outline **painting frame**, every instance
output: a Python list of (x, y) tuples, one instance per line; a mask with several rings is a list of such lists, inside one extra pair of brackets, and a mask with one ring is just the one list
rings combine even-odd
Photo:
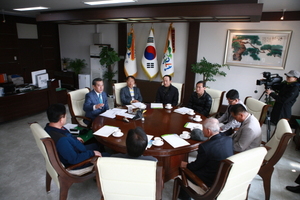
[(288, 52), (291, 38), (292, 34), (292, 30), (250, 30), (228, 29), (227, 32), (226, 44), (226, 48), (224, 56), (224, 64), (232, 66), (250, 67), (272, 69), (279, 69), (283, 70), (285, 67)]

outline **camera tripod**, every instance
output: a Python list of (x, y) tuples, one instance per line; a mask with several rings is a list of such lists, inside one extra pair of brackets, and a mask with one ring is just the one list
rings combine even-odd
[[(270, 137), (271, 124), (269, 123), (271, 123), (270, 120), (270, 112), (268, 108), (267, 113), (266, 119), (267, 123), (267, 141), (269, 141)], [(260, 97), (259, 99), (260, 101), (263, 96), (264, 94), (267, 100), (268, 97), (268, 94), (266, 92), (265, 90)], [(268, 89), (267, 87), (266, 89)]]

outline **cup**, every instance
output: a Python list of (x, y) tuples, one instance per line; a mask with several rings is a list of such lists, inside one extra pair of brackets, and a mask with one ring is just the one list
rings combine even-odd
[(163, 139), (159, 137), (155, 137), (154, 140), (154, 144), (160, 144), (164, 141), (161, 140)]
[(200, 115), (196, 115), (195, 118), (196, 121), (200, 121), (201, 120), (201, 116)]
[(193, 110), (189, 110), (188, 113), (190, 115), (194, 115), (195, 114)]
[(122, 134), (121, 130), (120, 129), (115, 132), (114, 133), (115, 136), (121, 136)]
[(182, 133), (182, 137), (185, 138), (189, 138), (190, 137), (190, 133), (187, 131), (183, 131)]
[(128, 112), (129, 114), (133, 113), (133, 108), (130, 106), (128, 106)]
[(171, 108), (172, 107), (170, 103), (168, 103), (167, 105), (166, 103), (166, 108)]

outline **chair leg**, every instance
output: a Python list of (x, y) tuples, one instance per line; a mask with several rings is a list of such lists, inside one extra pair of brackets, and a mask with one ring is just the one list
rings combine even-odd
[(264, 189), (265, 193), (265, 200), (269, 200), (270, 198), (271, 184), (271, 180), (272, 174), (274, 170), (274, 168), (272, 168), (267, 171), (263, 171), (265, 172), (259, 173), (259, 174), (263, 180)]
[(178, 198), (180, 188), (179, 181), (177, 178), (174, 180), (173, 191), (173, 195), (172, 200), (177, 200)]
[(51, 188), (51, 181), (52, 179), (48, 172), (46, 170), (46, 192), (49, 192)]
[(65, 181), (65, 182), (60, 181), (60, 196), (59, 200), (66, 200), (68, 195), (68, 191), (70, 187), (70, 186), (73, 184)]

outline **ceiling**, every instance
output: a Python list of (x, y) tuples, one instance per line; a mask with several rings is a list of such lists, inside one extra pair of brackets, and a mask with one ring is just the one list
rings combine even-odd
[[(34, 17), (46, 11), (34, 11), (22, 12), (12, 10), (15, 8), (19, 8), (39, 6), (50, 7), (46, 12), (62, 11), (79, 9), (102, 8), (111, 7), (115, 7), (120, 6), (124, 8), (126, 6), (139, 6), (149, 4), (179, 3), (194, 2), (206, 2), (217, 3), (218, 1), (223, 2), (220, 0), (160, 0), (138, 0), (137, 2), (131, 3), (104, 5), (106, 6), (90, 6), (83, 3), (84, 0), (0, 0), (0, 9), (4, 15), (5, 14), (23, 16), (30, 17)], [(283, 8), (287, 11), (300, 11), (300, 0), (257, 0), (257, 2), (263, 4), (263, 12), (281, 12)], [(222, 0), (224, 1), (235, 2), (255, 2), (255, 0), (239, 0), (241, 1), (233, 0)], [(93, 1), (95, 0), (88, 0)]]

